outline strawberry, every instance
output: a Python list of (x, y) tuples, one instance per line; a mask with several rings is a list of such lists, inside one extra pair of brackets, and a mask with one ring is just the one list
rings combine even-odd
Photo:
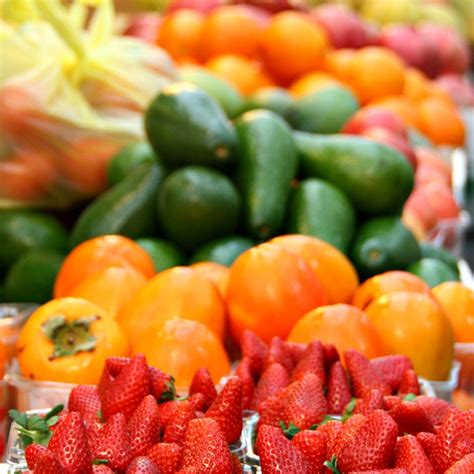
[(351, 349), (344, 353), (346, 364), (352, 384), (353, 392), (356, 397), (362, 398), (369, 393), (371, 389), (378, 389), (385, 395), (390, 395), (391, 391), (390, 387), (382, 380), (375, 368), (367, 358), (363, 354)]
[(150, 393), (155, 397), (158, 402), (162, 402), (174, 399), (176, 395), (176, 391), (174, 383), (174, 378), (155, 367), (150, 366), (148, 369), (149, 374), (150, 386)]
[(448, 402), (439, 398), (422, 395), (417, 397), (417, 401), (420, 406), (435, 427), (442, 424), (449, 415), (454, 412), (458, 412), (458, 409)]
[(296, 366), (301, 359), (306, 349), (307, 345), (302, 343), (299, 343), (284, 341), (284, 345), (286, 346), (287, 350), (291, 355), (293, 361), (293, 365)]
[(296, 434), (292, 440), (292, 444), (297, 447), (307, 460), (314, 474), (322, 474), (325, 472), (324, 463), (327, 458), (327, 437), (325, 433), (321, 431), (304, 430)]
[(418, 379), (416, 372), (412, 369), (408, 369), (403, 373), (400, 385), (399, 392), (400, 395), (412, 394), (416, 395), (420, 395), (420, 387)]
[[(34, 472), (36, 474), (65, 474), (66, 470), (62, 466), (57, 457), (52, 451), (47, 451), (42, 457), (37, 460), (36, 466)], [(89, 466), (89, 470), (83, 472), (91, 472), (93, 467)]]
[(175, 443), (157, 443), (148, 451), (147, 455), (157, 466), (161, 474), (174, 474), (178, 469), (181, 462), (182, 454), (182, 447)]
[(110, 374), (114, 378), (118, 376), (122, 369), (129, 365), (131, 358), (129, 357), (112, 356), (107, 358), (106, 362), (106, 366)]
[(95, 474), (113, 474), (114, 472), (105, 464), (100, 464), (96, 465), (93, 465), (92, 468), (92, 473)]
[(85, 427), (79, 412), (69, 412), (62, 421), (59, 422), (48, 444), (48, 450), (55, 454), (63, 468), (65, 474), (81, 474), (90, 473), (92, 469), (91, 464), (92, 458)]
[(341, 421), (337, 420), (330, 420), (324, 423), (323, 423), (318, 426), (317, 431), (326, 436), (327, 443), (326, 444), (328, 453), (333, 453), (336, 441), (344, 425)]
[(163, 433), (169, 422), (173, 419), (176, 412), (181, 402), (177, 400), (172, 400), (174, 401), (169, 401), (159, 404), (159, 418), (160, 428)]
[(292, 355), (290, 351), (284, 343), (280, 337), (276, 336), (272, 338), (269, 350), (268, 355), (265, 361), (265, 368), (269, 366), (273, 363), (278, 363), (282, 365), (287, 371), (290, 375), (292, 373), (294, 366)]
[(191, 395), (186, 399), (193, 405), (195, 411), (198, 412), (204, 412), (206, 407), (206, 399), (205, 395), (199, 392), (198, 392)]
[(29, 469), (34, 470), (38, 460), (44, 456), (47, 450), (45, 446), (37, 444), (31, 444), (25, 447), (25, 458)]
[(242, 394), (243, 386), (240, 377), (231, 377), (205, 414), (206, 418), (212, 418), (217, 422), (228, 443), (236, 442), (240, 437), (243, 425), (242, 418)]
[(325, 375), (324, 358), (323, 347), (320, 341), (312, 341), (307, 347), (302, 357), (293, 371), (291, 379), (293, 381), (300, 380), (306, 373), (311, 373), (318, 377), (323, 385), (326, 377)]
[(278, 395), (270, 397), (264, 402), (261, 404), (260, 415), (257, 427), (259, 427), (263, 425), (267, 425), (277, 427), (281, 427), (280, 422), (283, 418), (284, 403), (282, 391)]
[(68, 402), (68, 410), (79, 412), (86, 423), (93, 423), (100, 422), (99, 413), (101, 408), (100, 405), (100, 401), (97, 386), (93, 385), (78, 385), (71, 390)]
[[(103, 392), (99, 387), (99, 393), (102, 409), (103, 418), (107, 420), (115, 414), (122, 413), (128, 420), (144, 397), (150, 393), (150, 384), (148, 367), (145, 358), (142, 354), (138, 354), (131, 359), (131, 362), (123, 368), (115, 378), (109, 371), (105, 376), (109, 378), (103, 382), (102, 389), (107, 388)], [(104, 375), (108, 370), (104, 370)]]
[(191, 420), (189, 424), (184, 443), (182, 459), (182, 469), (194, 468), (197, 474), (231, 474), (233, 469), (233, 464), (230, 452), (225, 438), (216, 420), (209, 418)]
[(314, 472), (309, 462), (304, 456), (302, 452), (286, 438), (280, 428), (264, 425), (258, 429), (257, 444), (262, 472), (271, 474), (274, 473), (297, 474), (310, 474)]
[(239, 459), (236, 455), (232, 455), (232, 459), (233, 467), (232, 474), (242, 474), (242, 467), (241, 463)]
[[(367, 417), (359, 414), (354, 414), (343, 423), (341, 423), (334, 436), (330, 439), (328, 433), (328, 460), (334, 457), (338, 459), (343, 455), (343, 451), (348, 443), (349, 443), (358, 436), (359, 431), (367, 421)], [(317, 431), (324, 430), (324, 425), (320, 426)]]
[(416, 400), (416, 397), (413, 396), (415, 400), (407, 399), (402, 400), (388, 411), (389, 415), (395, 420), (399, 427), (399, 434), (402, 435), (405, 433), (415, 435), (420, 432), (434, 432), (434, 426)]
[(268, 345), (257, 336), (256, 334), (249, 330), (244, 330), (241, 340), (241, 346), (242, 358), (247, 357), (249, 360), (252, 373), (254, 377), (259, 377), (263, 371), (265, 363), (268, 357), (269, 349)]
[(436, 441), (436, 436), (434, 433), (422, 432), (421, 432), (416, 435), (416, 437), (418, 441), (419, 442), (428, 458), (431, 459), (432, 452)]
[(360, 414), (367, 415), (375, 410), (383, 408), (384, 404), (384, 397), (380, 390), (372, 389), (365, 397), (361, 399), (357, 399), (353, 412), (355, 414)]
[(323, 351), (325, 368), (327, 372), (329, 372), (332, 365), (336, 362), (340, 361), (340, 357), (336, 347), (332, 344), (328, 343), (329, 344), (323, 344)]
[(472, 474), (474, 471), (474, 452), (465, 456), (460, 460), (453, 464), (444, 474)]
[(149, 457), (144, 456), (140, 456), (133, 459), (133, 460), (128, 467), (125, 474), (161, 474), (160, 471), (156, 465)]
[(250, 409), (251, 402), (253, 397), (255, 387), (251, 370), (250, 358), (244, 357), (237, 366), (235, 371), (235, 375), (241, 379), (243, 388), (242, 395), (242, 401), (243, 409), (246, 410)]
[(387, 469), (366, 470), (362, 471), (352, 471), (347, 474), (410, 474), (406, 469), (400, 468), (389, 468)]
[(164, 432), (163, 441), (166, 443), (175, 443), (181, 446), (183, 444), (187, 428), (190, 421), (196, 417), (194, 407), (188, 400), (179, 402), (172, 418), (167, 424)]
[(117, 470), (121, 471), (125, 470), (133, 458), (133, 455), (130, 446), (130, 442), (127, 430), (127, 422), (123, 413), (117, 413), (109, 418), (105, 424), (92, 434), (91, 438), (91, 448), (94, 460), (95, 459), (108, 461), (108, 466), (113, 470)]
[(260, 411), (262, 403), (270, 397), (276, 394), (290, 383), (290, 377), (286, 369), (280, 363), (274, 363), (267, 367), (262, 374), (255, 388), (251, 405), (252, 410)]
[(379, 357), (371, 360), (371, 363), (375, 368), (377, 372), (384, 382), (389, 385), (393, 393), (398, 392), (402, 379), (403, 374), (406, 370), (413, 369), (412, 361), (405, 355), (389, 355), (387, 356)]
[(217, 396), (217, 392), (215, 386), (213, 382), (210, 374), (207, 368), (201, 368), (196, 371), (193, 377), (191, 384), (189, 388), (189, 395), (192, 395), (196, 393), (201, 393), (205, 396), (206, 400), (205, 409), (209, 407)]
[(153, 395), (147, 395), (142, 401), (133, 414), (128, 423), (128, 430), (132, 455), (136, 457), (144, 455), (154, 444), (158, 442), (160, 434), (159, 417), (159, 411), (157, 402)]
[(346, 438), (337, 455), (338, 469), (344, 472), (348, 472), (358, 470), (384, 469), (390, 467), (395, 446), (397, 440), (398, 426), (388, 414), (382, 410), (376, 410), (368, 415), (352, 436)]
[(395, 452), (395, 467), (405, 469), (411, 474), (435, 474), (434, 469), (429, 459), (415, 436), (411, 435), (406, 435), (398, 439)]
[(431, 454), (432, 463), (437, 472), (443, 472), (466, 455), (474, 451), (474, 412), (452, 412), (438, 429), (436, 439)]
[(350, 388), (345, 370), (339, 360), (338, 362), (333, 363), (330, 369), (329, 376), (327, 393), (328, 407), (329, 414), (343, 414), (344, 409), (351, 399), (351, 395)]

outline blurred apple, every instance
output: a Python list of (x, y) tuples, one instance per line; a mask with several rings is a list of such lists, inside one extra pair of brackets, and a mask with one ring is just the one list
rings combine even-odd
[(416, 191), (420, 192), (427, 206), (431, 207), (435, 213), (438, 219), (454, 219), (459, 217), (460, 211), (459, 207), (456, 202), (452, 191), (450, 187), (440, 183), (434, 182), (417, 189)]
[(182, 9), (190, 9), (199, 11), (203, 13), (208, 13), (214, 9), (218, 7), (227, 3), (225, 0), (172, 0), (168, 7), (166, 11), (170, 12)]
[(456, 74), (446, 74), (436, 79), (436, 84), (442, 89), (449, 94), (449, 95), (458, 106), (474, 106), (474, 87), (467, 79), (460, 75)]
[(415, 187), (422, 187), (427, 185), (431, 183), (439, 183), (446, 186), (450, 187), (450, 181), (448, 177), (438, 169), (430, 165), (424, 164), (422, 165), (418, 164), (415, 176)]
[(150, 43), (156, 43), (160, 26), (162, 19), (160, 15), (155, 13), (145, 13), (133, 17), (123, 33), (125, 35), (140, 38)]
[(418, 241), (422, 241), (426, 240), (427, 236), (427, 231), (424, 226), (423, 222), (420, 219), (417, 214), (410, 209), (405, 207), (403, 211), (401, 219), (405, 227), (407, 227), (413, 234)]
[(417, 27), (420, 34), (434, 45), (440, 60), (440, 68), (437, 75), (451, 73), (462, 74), (467, 70), (469, 63), (469, 51), (468, 46), (461, 37), (454, 29), (444, 26), (427, 23), (421, 24)]
[(428, 202), (422, 188), (416, 188), (412, 193), (406, 202), (404, 206), (404, 212), (408, 210), (411, 214), (415, 215), (422, 224), (424, 229), (428, 232), (436, 226), (438, 219), (435, 211)]
[(383, 29), (381, 35), (381, 44), (395, 52), (404, 60), (406, 64), (422, 71), (427, 75), (431, 77), (439, 71), (440, 67), (440, 62), (435, 48), (432, 42), (419, 33), (415, 27), (407, 25), (394, 25)]
[(393, 148), (405, 156), (407, 160), (415, 171), (417, 168), (417, 159), (415, 154), (407, 139), (402, 138), (401, 136), (385, 128), (377, 127), (373, 127), (367, 129), (362, 132), (362, 135), (375, 141), (386, 145)]
[(450, 185), (452, 172), (450, 167), (437, 152), (433, 148), (423, 147), (417, 146), (414, 151), (417, 157), (417, 162), (419, 167), (426, 166), (436, 169), (438, 172), (444, 176), (444, 180)]
[(266, 11), (270, 13), (278, 13), (287, 10), (291, 10), (308, 11), (308, 3), (304, 0), (233, 0), (232, 3), (245, 4), (253, 6), (261, 9)]
[(407, 131), (403, 121), (392, 112), (381, 107), (378, 106), (364, 107), (354, 114), (345, 125), (341, 133), (361, 135), (365, 130), (376, 127), (386, 129), (407, 140)]
[(366, 46), (375, 44), (377, 39), (375, 35), (375, 31), (373, 27), (368, 27), (357, 14), (342, 5), (326, 4), (314, 8), (311, 12), (312, 17), (326, 32), (332, 46), (338, 49), (343, 48), (360, 48)]

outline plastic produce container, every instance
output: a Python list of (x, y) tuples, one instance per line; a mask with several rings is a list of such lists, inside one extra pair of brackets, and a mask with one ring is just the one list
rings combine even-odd
[(447, 401), (451, 402), (453, 397), (453, 393), (456, 388), (458, 384), (459, 376), (461, 365), (456, 359), (453, 363), (449, 378), (447, 381), (429, 381), (429, 383), (432, 387), (435, 393), (436, 397), (440, 398)]
[(458, 408), (467, 410), (470, 409), (474, 409), (474, 343), (455, 343), (455, 358), (460, 364), (460, 368), (458, 385), (453, 395), (453, 402)]

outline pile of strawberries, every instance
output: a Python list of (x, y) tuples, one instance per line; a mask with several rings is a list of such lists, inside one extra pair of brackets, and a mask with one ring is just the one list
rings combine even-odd
[[(236, 370), (244, 385), (244, 406), (260, 411), (255, 450), (259, 453), (262, 473), (312, 474), (335, 473), (355, 473), (432, 474), (439, 473), (474, 474), (474, 411), (461, 412), (449, 403), (440, 399), (421, 395), (417, 377), (410, 360), (400, 354), (371, 360), (351, 349), (344, 353), (345, 370), (335, 347), (315, 341), (307, 345), (290, 343), (274, 338), (269, 346), (250, 332), (246, 332), (242, 341), (242, 358)], [(336, 419), (328, 414), (343, 414)]]
[(461, 412), (446, 401), (420, 394), (418, 379), (409, 358), (400, 355), (388, 356), (370, 360), (352, 349), (344, 352), (344, 366), (334, 346), (316, 341), (306, 345), (289, 343), (275, 337), (269, 345), (247, 330), (241, 341), (242, 357), (234, 372), (218, 395), (207, 368), (199, 369), (194, 376), (187, 397), (176, 396), (172, 377), (147, 364), (143, 356), (107, 359), (99, 386), (79, 385), (71, 393), (66, 412), (57, 407), (44, 416), (22, 414), (14, 410), (10, 413), (19, 426), (19, 435), (24, 445), (28, 468), (35, 474), (141, 473), (154, 474), (232, 474), (242, 473), (242, 466), (229, 447), (241, 438), (244, 408), (259, 412), (255, 444), (246, 451), (250, 461), (258, 459), (253, 453), (258, 453), (262, 474), (360, 474), (390, 473), (397, 474), (474, 474), (474, 411)]

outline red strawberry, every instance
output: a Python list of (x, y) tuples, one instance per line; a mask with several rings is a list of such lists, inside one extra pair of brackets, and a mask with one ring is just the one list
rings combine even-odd
[(240, 377), (231, 377), (205, 414), (206, 418), (211, 418), (216, 420), (224, 436), (228, 443), (232, 443), (238, 440), (240, 437), (243, 425), (242, 420), (242, 394), (243, 386)]
[(416, 400), (411, 401), (409, 400), (403, 400), (388, 411), (389, 415), (395, 420), (399, 427), (399, 434), (402, 435), (406, 433), (415, 435), (420, 432), (434, 432), (434, 426)]
[(365, 397), (361, 399), (357, 399), (353, 412), (355, 414), (360, 414), (367, 415), (375, 410), (383, 408), (384, 404), (384, 397), (380, 390), (372, 389)]
[(329, 344), (323, 344), (323, 349), (325, 368), (328, 373), (331, 367), (331, 365), (340, 360), (340, 357), (336, 347), (332, 344), (328, 343)]
[(193, 394), (188, 397), (188, 401), (193, 405), (195, 411), (198, 412), (204, 412), (206, 407), (206, 399), (205, 395), (199, 392)]
[(162, 402), (174, 399), (176, 395), (176, 391), (174, 383), (174, 378), (155, 367), (150, 366), (149, 369), (150, 389), (150, 393), (155, 397), (158, 402)]
[(393, 393), (398, 392), (402, 379), (403, 374), (406, 370), (413, 369), (412, 361), (405, 355), (389, 355), (387, 356), (379, 357), (371, 360), (371, 364), (375, 367), (377, 372), (384, 382), (389, 385)]
[(189, 424), (183, 448), (182, 465), (182, 469), (194, 468), (197, 474), (231, 474), (233, 469), (233, 464), (230, 452), (225, 438), (216, 421), (213, 418), (193, 419)]
[(474, 473), (474, 452), (465, 456), (460, 460), (453, 464), (444, 474), (470, 474)]
[(169, 422), (173, 419), (176, 412), (181, 403), (181, 402), (177, 400), (172, 400), (174, 401), (169, 401), (159, 404), (159, 418), (160, 428), (163, 433)]
[(291, 380), (293, 381), (300, 380), (305, 374), (311, 373), (317, 376), (324, 385), (326, 376), (325, 378), (324, 356), (322, 343), (318, 341), (312, 341), (307, 347), (302, 357), (293, 371)]
[[(330, 459), (334, 456), (338, 459), (343, 456), (343, 452), (347, 444), (351, 442), (352, 439), (356, 439), (359, 431), (367, 421), (367, 417), (359, 414), (355, 414), (345, 421), (344, 424), (340, 423), (341, 426), (337, 429), (335, 439), (330, 440), (328, 435), (328, 459)], [(318, 431), (324, 428), (325, 424), (318, 428)]]
[(390, 387), (382, 380), (375, 368), (367, 358), (363, 354), (351, 349), (344, 353), (346, 364), (352, 384), (354, 395), (359, 398), (363, 398), (366, 394), (370, 393), (370, 389), (378, 389), (385, 395), (389, 395), (391, 391)]
[(398, 439), (395, 452), (395, 467), (406, 469), (410, 474), (435, 474), (434, 469), (429, 459), (426, 455), (421, 445), (413, 435), (406, 435)]
[(304, 430), (296, 434), (291, 443), (295, 445), (307, 460), (312, 470), (313, 474), (322, 474), (325, 472), (324, 463), (327, 458), (327, 438), (325, 432), (318, 431)]
[(276, 394), (290, 383), (290, 377), (286, 369), (280, 363), (274, 363), (267, 367), (262, 374), (255, 388), (251, 405), (252, 410), (260, 411), (262, 403), (270, 397)]
[(431, 455), (432, 463), (437, 472), (443, 472), (466, 455), (474, 451), (474, 412), (452, 412), (438, 429), (436, 439)]
[(128, 423), (128, 430), (131, 448), (133, 456), (143, 456), (154, 444), (158, 442), (160, 434), (159, 415), (158, 405), (153, 395), (147, 395), (142, 401), (133, 414)]
[(144, 456), (139, 456), (141, 457), (137, 457), (131, 462), (126, 471), (126, 474), (161, 474), (160, 471), (154, 462), (148, 457)]
[(182, 447), (175, 443), (158, 443), (151, 448), (148, 452), (147, 455), (156, 465), (159, 469), (161, 474), (174, 474), (178, 469), (181, 462), (182, 454)]
[(366, 470), (362, 471), (352, 471), (347, 474), (410, 474), (406, 469), (400, 468), (389, 468), (387, 469)]
[(267, 425), (276, 427), (280, 427), (280, 423), (283, 419), (283, 415), (284, 403), (283, 398), (281, 393), (277, 395), (270, 397), (264, 402), (261, 405), (260, 415), (257, 427), (259, 428), (260, 426)]
[(232, 455), (232, 459), (233, 467), (232, 474), (242, 474), (242, 467), (241, 463), (239, 459), (236, 455)]
[(326, 436), (327, 444), (327, 453), (333, 453), (334, 451), (335, 444), (340, 432), (343, 428), (344, 424), (338, 420), (330, 420), (318, 426), (317, 431)]
[(417, 397), (417, 401), (420, 406), (435, 427), (443, 423), (449, 415), (449, 414), (460, 411), (450, 403), (446, 401), (436, 397), (425, 396), (423, 395)]
[(68, 402), (68, 410), (78, 412), (81, 414), (83, 420), (88, 423), (101, 422), (98, 415), (100, 410), (100, 401), (97, 386), (93, 385), (78, 385), (71, 390)]
[(262, 472), (268, 473), (303, 474), (310, 474), (314, 472), (309, 462), (299, 450), (296, 446), (291, 443), (285, 436), (280, 428), (264, 425), (258, 429), (257, 444)]
[(106, 362), (106, 366), (109, 372), (112, 377), (117, 377), (122, 370), (124, 368), (130, 364), (131, 358), (127, 357), (112, 356), (107, 358)]
[(272, 338), (267, 358), (265, 362), (265, 368), (269, 366), (274, 363), (278, 363), (282, 365), (287, 371), (290, 375), (292, 373), (294, 366), (292, 355), (290, 351), (284, 343), (281, 338), (276, 336)]
[(194, 406), (188, 401), (186, 400), (178, 403), (172, 419), (167, 424), (164, 432), (163, 441), (166, 443), (175, 443), (182, 446), (183, 444), (189, 422), (196, 417)]
[(436, 441), (436, 435), (433, 433), (423, 432), (419, 432), (416, 436), (417, 439), (424, 451), (428, 458), (431, 459), (432, 452)]
[(329, 414), (342, 414), (346, 406), (351, 401), (351, 395), (350, 388), (345, 370), (340, 362), (338, 361), (333, 363), (330, 369), (329, 376), (327, 393), (328, 407)]
[(212, 403), (217, 396), (217, 392), (215, 386), (213, 382), (210, 374), (207, 368), (201, 368), (196, 371), (193, 377), (191, 384), (189, 388), (189, 395), (192, 395), (196, 393), (202, 393), (206, 398), (206, 403), (205, 408), (207, 409)]
[(420, 387), (419, 383), (418, 378), (415, 371), (411, 369), (407, 369), (403, 374), (400, 385), (399, 392), (400, 395), (412, 394), (416, 395), (420, 395)]
[[(36, 466), (34, 472), (36, 474), (65, 474), (66, 470), (62, 466), (57, 457), (53, 452), (47, 451), (42, 457), (37, 460)], [(87, 470), (83, 472), (91, 472), (92, 468), (90, 466), (90, 470)]]
[(284, 344), (291, 355), (293, 361), (293, 365), (296, 366), (301, 359), (306, 349), (307, 345), (302, 343), (298, 343), (285, 341)]
[(150, 393), (150, 385), (148, 367), (145, 358), (142, 354), (138, 354), (131, 359), (129, 364), (125, 366), (115, 378), (109, 373), (109, 379), (103, 384), (108, 388), (104, 391), (99, 390), (103, 416), (106, 421), (113, 415), (117, 413), (123, 413), (127, 419), (130, 417), (138, 406), (144, 397)]
[(348, 472), (358, 470), (384, 469), (390, 467), (395, 446), (397, 440), (398, 426), (388, 414), (382, 410), (376, 410), (368, 415), (362, 425), (356, 431), (354, 435), (347, 440), (341, 448), (340, 452), (337, 456), (338, 465), (338, 469), (344, 472)]
[(93, 465), (92, 468), (92, 473), (95, 474), (113, 474), (114, 472), (105, 464), (101, 464), (97, 465)]
[(125, 417), (122, 413), (118, 413), (109, 418), (106, 423), (91, 436), (91, 447), (93, 459), (108, 460), (108, 466), (113, 470), (124, 471), (134, 457), (130, 448), (130, 442), (127, 430), (127, 422)]
[(251, 370), (250, 358), (244, 357), (237, 366), (235, 371), (235, 375), (241, 379), (243, 387), (242, 396), (242, 404), (244, 410), (250, 409), (250, 407), (255, 387)]
[(241, 347), (242, 357), (249, 357), (253, 377), (259, 377), (263, 371), (266, 360), (268, 356), (269, 348), (267, 344), (259, 338), (256, 334), (246, 329), (243, 333), (241, 340)]
[(45, 446), (38, 444), (29, 444), (25, 449), (25, 458), (29, 469), (34, 470), (38, 460), (44, 456), (47, 450)]
[[(91, 465), (92, 459), (88, 441), (87, 433), (83, 422), (80, 413), (76, 412), (70, 412), (57, 424), (48, 446), (48, 450), (55, 454), (63, 468), (65, 474), (81, 474), (90, 473), (92, 469)], [(36, 470), (39, 470), (38, 465)]]

